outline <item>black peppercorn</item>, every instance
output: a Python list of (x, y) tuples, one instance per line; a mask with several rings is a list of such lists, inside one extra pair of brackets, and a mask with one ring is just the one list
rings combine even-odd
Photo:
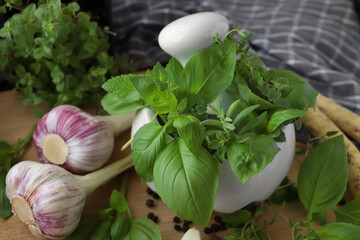
[(150, 212), (149, 214), (148, 212), (147, 218), (151, 219), (155, 216), (154, 213)]
[(204, 229), (204, 233), (208, 235), (211, 234), (212, 231), (211, 230), (209, 227), (207, 227)]
[(182, 231), (185, 232), (189, 230), (189, 226), (187, 224), (183, 224)]
[(152, 219), (153, 222), (156, 223), (158, 222), (158, 216), (155, 215)]
[(216, 224), (212, 224), (211, 227), (211, 231), (214, 232), (218, 232), (219, 230), (219, 226)]
[(146, 200), (146, 203), (145, 203), (147, 207), (151, 207), (149, 208), (154, 207), (154, 201), (150, 199)]
[(215, 222), (220, 223), (222, 222), (222, 220), (220, 216), (215, 216), (214, 219)]
[(184, 223), (184, 224), (188, 225), (192, 224), (192, 221), (185, 220)]
[(149, 195), (153, 195), (154, 193), (150, 187), (148, 187), (146, 191)]
[(226, 223), (222, 221), (220, 224), (220, 230), (226, 230), (227, 229), (226, 224)]
[(175, 216), (173, 219), (174, 222), (176, 223), (180, 223), (181, 220), (180, 219), (178, 216)]
[(181, 231), (182, 229), (180, 225), (176, 224), (175, 223), (174, 228), (176, 231)]
[(160, 199), (160, 197), (157, 193), (153, 193), (152, 195), (154, 199)]

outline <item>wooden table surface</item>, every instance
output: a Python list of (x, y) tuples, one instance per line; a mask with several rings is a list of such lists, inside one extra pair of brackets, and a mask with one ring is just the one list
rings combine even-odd
[[(16, 99), (20, 96), (10, 90), (5, 92), (0, 92), (0, 140), (4, 140), (10, 143), (16, 142), (18, 138), (24, 138), (30, 130), (39, 120), (33, 114), (35, 107), (20, 105)], [(151, 198), (146, 192), (147, 187), (136, 174), (132, 168), (127, 188), (126, 197), (129, 203), (130, 208), (134, 218), (142, 217), (146, 217), (149, 212), (154, 212), (159, 218), (158, 225), (164, 240), (174, 240), (181, 239), (183, 233), (174, 231), (172, 219), (176, 215), (160, 200), (155, 200), (155, 207), (150, 209), (145, 205), (145, 201)], [(287, 240), (291, 239), (291, 229), (287, 219), (291, 219), (292, 223), (301, 220), (305, 220), (306, 212), (299, 201), (286, 204), (283, 208), (265, 203), (269, 210), (269, 214), (264, 214), (263, 218), (270, 221), (276, 213), (277, 215), (275, 223), (266, 227), (266, 232), (272, 240)], [(119, 188), (120, 184), (120, 178), (118, 177), (112, 181), (101, 187), (88, 197), (83, 213), (83, 218), (92, 219), (97, 219), (97, 211), (107, 203), (113, 189)], [(7, 219), (0, 219), (0, 239), (23, 240), (28, 240), (37, 239), (30, 233), (25, 225), (21, 223), (17, 217), (13, 215)], [(129, 149), (124, 152), (120, 152), (120, 147), (130, 138), (130, 131), (127, 131), (116, 139), (116, 146), (110, 160), (114, 161), (131, 153)], [(297, 171), (303, 156), (296, 155), (291, 169), (288, 176), (296, 182)], [(32, 160), (37, 161), (37, 156), (32, 142), (31, 144), (22, 155), (21, 160)], [(197, 227), (201, 231), (202, 239), (207, 240), (213, 239), (212, 237), (203, 233), (203, 228)], [(230, 231), (223, 231), (216, 234), (222, 239), (226, 236), (230, 235)], [(334, 221), (334, 215), (329, 211), (328, 216), (329, 222)], [(298, 149), (302, 144), (297, 144)], [(212, 217), (210, 224), (214, 221)], [(258, 222), (262, 222), (261, 218)]]

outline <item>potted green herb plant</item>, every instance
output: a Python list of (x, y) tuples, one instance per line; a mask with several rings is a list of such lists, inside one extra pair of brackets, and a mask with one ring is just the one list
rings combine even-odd
[[(200, 51), (191, 57), (188, 62), (180, 57), (191, 54), (181, 54), (181, 50), (173, 55), (180, 59), (172, 58), (164, 69), (159, 63), (142, 75), (122, 75), (109, 80), (102, 86), (108, 93), (102, 100), (103, 107), (111, 114), (121, 114), (132, 111), (139, 110), (133, 124), (132, 135), (132, 147), (135, 170), (142, 179), (147, 182), (153, 180), (154, 187), (168, 207), (183, 218), (203, 226), (207, 225), (215, 204), (218, 210), (226, 212), (234, 211), (250, 202), (267, 198), (286, 175), (292, 161), (294, 150), (294, 123), (300, 127), (299, 117), (306, 115), (306, 108), (314, 106), (317, 93), (305, 80), (291, 71), (279, 70), (268, 70), (262, 61), (248, 50), (247, 43), (251, 34), (235, 29), (227, 33), (215, 34), (213, 45)], [(202, 49), (210, 42), (198, 41), (197, 36), (203, 36), (202, 30), (216, 26), (223, 25), (224, 21), (215, 13), (199, 13), (181, 19), (169, 25), (170, 29), (184, 23), (191, 29), (181, 28), (179, 40), (186, 45), (185, 33), (193, 34), (193, 39)], [(242, 202), (233, 209), (220, 206), (232, 202)], [(194, 27), (195, 22), (203, 23), (199, 28)], [(240, 193), (237, 184), (244, 186)], [(246, 202), (241, 200), (241, 196), (247, 196)], [(256, 194), (267, 188), (264, 194)], [(240, 40), (235, 39), (236, 33), (240, 36)]]

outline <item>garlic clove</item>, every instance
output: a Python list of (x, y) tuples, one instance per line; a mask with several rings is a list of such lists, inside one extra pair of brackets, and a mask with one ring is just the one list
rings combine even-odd
[(183, 236), (181, 240), (201, 240), (200, 232), (195, 228), (190, 228)]
[(107, 116), (103, 117), (91, 115), (74, 106), (68, 105), (62, 105), (54, 108), (42, 117), (39, 122), (33, 136), (33, 140), (40, 162), (45, 163), (49, 163), (58, 165), (75, 174), (84, 174), (98, 169), (104, 165), (109, 158), (114, 148), (114, 136), (122, 132), (130, 127), (135, 113), (131, 113), (117, 116)]

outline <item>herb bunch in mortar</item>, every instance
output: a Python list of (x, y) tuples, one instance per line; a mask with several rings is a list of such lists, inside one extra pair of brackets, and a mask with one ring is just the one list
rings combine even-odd
[[(112, 78), (102, 86), (108, 92), (102, 100), (103, 107), (110, 113), (124, 113), (148, 107), (155, 112), (154, 121), (144, 125), (137, 131), (132, 140), (133, 155), (135, 170), (144, 181), (154, 180), (155, 187), (164, 202), (178, 215), (199, 225), (204, 226), (208, 224), (213, 209), (219, 178), (219, 165), (224, 161), (229, 161), (232, 170), (242, 184), (265, 168), (279, 151), (276, 142), (285, 141), (282, 127), (290, 123), (301, 125), (299, 117), (306, 115), (306, 109), (314, 106), (317, 93), (305, 80), (293, 72), (284, 70), (268, 70), (260, 58), (249, 51), (247, 43), (252, 34), (235, 29), (227, 34), (223, 41), (216, 37), (213, 46), (199, 52), (192, 57), (184, 67), (173, 57), (164, 68), (158, 63), (144, 75), (124, 75)], [(240, 34), (240, 40), (235, 40), (235, 33)], [(230, 103), (221, 100), (230, 98)]]

